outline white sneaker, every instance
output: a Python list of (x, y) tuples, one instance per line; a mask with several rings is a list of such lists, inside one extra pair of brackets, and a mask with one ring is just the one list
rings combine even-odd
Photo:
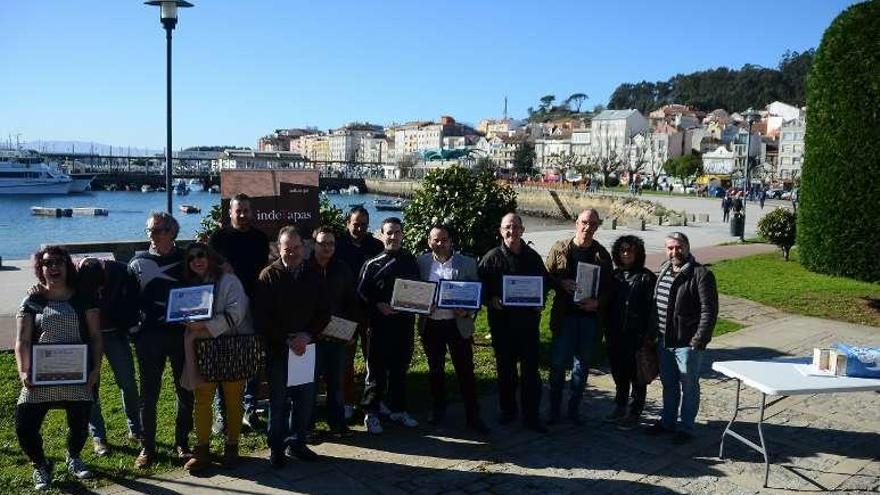
[(380, 421), (378, 416), (374, 414), (367, 414), (364, 420), (364, 424), (368, 432), (372, 434), (379, 434), (383, 433), (383, 429)]
[(69, 457), (67, 460), (67, 466), (69, 473), (78, 479), (88, 479), (92, 478), (92, 474), (86, 467), (83, 461), (78, 457)]
[(419, 423), (414, 419), (406, 412), (393, 413), (389, 415), (389, 419), (395, 422), (408, 427), (416, 427)]
[(347, 422), (348, 421), (353, 417), (354, 413), (354, 407), (350, 405), (345, 405), (344, 408), (344, 418)]
[(379, 414), (384, 416), (388, 416), (392, 414), (392, 412), (383, 401), (380, 401), (379, 406)]
[(48, 489), (52, 479), (52, 466), (47, 463), (35, 468), (32, 475), (32, 479), (34, 483), (34, 489), (42, 491)]

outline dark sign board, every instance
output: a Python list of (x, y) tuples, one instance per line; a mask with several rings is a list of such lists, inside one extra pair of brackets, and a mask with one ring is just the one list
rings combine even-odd
[(275, 239), (279, 230), (286, 225), (296, 225), (304, 239), (309, 237), (312, 230), (320, 224), (319, 201), (318, 170), (238, 170), (234, 169), (221, 171), (221, 200), (224, 226), (229, 224), (228, 212), (230, 199), (237, 194), (244, 193), (250, 197), (255, 220), (254, 226), (267, 234), (271, 239)]

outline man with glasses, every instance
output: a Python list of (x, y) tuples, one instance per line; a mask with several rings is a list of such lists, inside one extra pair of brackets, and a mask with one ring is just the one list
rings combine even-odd
[[(381, 253), (384, 249), (382, 242), (374, 237), (369, 231), (369, 212), (362, 206), (355, 206), (349, 212), (346, 222), (346, 232), (337, 238), (336, 252), (335, 257), (347, 265), (356, 278), (366, 261)], [(344, 387), (346, 404), (345, 409), (346, 420), (350, 419), (353, 414), (353, 405), (357, 400), (354, 378), (354, 360), (358, 339), (360, 339), (362, 355), (366, 361), (367, 349), (366, 339), (368, 324), (368, 311), (363, 305), (359, 312), (361, 316), (355, 336), (349, 344), (345, 364)], [(358, 299), (358, 305), (363, 303)]]
[[(252, 225), (254, 217), (250, 199), (246, 194), (241, 193), (234, 196), (229, 203), (230, 225), (222, 227), (211, 236), (208, 245), (224, 257), (228, 265), (239, 279), (249, 300), (254, 302), (254, 289), (259, 273), (268, 264), (269, 248), (269, 240), (266, 234)], [(243, 424), (253, 430), (260, 429), (262, 425), (256, 411), (258, 390), (261, 376), (257, 375), (248, 381), (244, 390), (244, 407)], [(223, 418), (221, 417), (215, 430), (222, 430)], [(218, 393), (219, 402), (223, 402), (223, 395)], [(218, 407), (217, 411), (225, 411), (225, 407)]]
[(298, 356), (305, 354), (307, 344), (315, 342), (330, 320), (330, 304), (324, 279), (315, 271), (304, 266), (304, 248), (302, 239), (295, 226), (286, 226), (280, 230), (278, 237), (279, 259), (262, 270), (255, 287), (255, 316), (257, 331), (265, 337), (267, 348), (267, 373), (270, 389), (269, 422), (268, 432), (271, 464), (273, 468), (282, 468), (286, 462), (285, 455), (305, 461), (315, 461), (319, 456), (306, 446), (306, 434), (311, 418), (314, 402), (314, 382), (287, 387), (289, 351)]
[[(591, 354), (598, 337), (600, 317), (608, 305), (611, 288), (613, 267), (610, 253), (593, 237), (601, 223), (598, 213), (595, 209), (586, 209), (579, 214), (576, 221), (574, 237), (559, 240), (551, 248), (545, 261), (552, 286), (556, 293), (550, 315), (550, 327), (552, 335), (550, 383), (551, 387), (549, 424), (559, 423), (561, 413), (562, 398), (566, 371), (574, 360), (571, 376), (567, 416), (575, 424), (580, 425), (579, 409), (587, 379)], [(579, 262), (599, 266), (599, 279), (597, 295), (574, 302), (574, 296)]]
[(142, 449), (135, 462), (136, 468), (147, 468), (156, 461), (156, 412), (166, 360), (170, 360), (177, 395), (175, 437), (176, 456), (182, 460), (188, 460), (192, 454), (188, 445), (188, 437), (193, 427), (193, 394), (179, 385), (184, 363), (184, 325), (165, 322), (166, 306), (170, 291), (174, 288), (180, 287), (184, 264), (184, 252), (174, 244), (179, 231), (179, 224), (170, 214), (163, 212), (152, 212), (148, 218), (145, 230), (150, 242), (149, 250), (136, 255), (129, 263), (129, 269), (138, 279), (140, 286), (139, 303), (141, 318), (139, 330), (133, 336), (140, 372), (142, 440)]

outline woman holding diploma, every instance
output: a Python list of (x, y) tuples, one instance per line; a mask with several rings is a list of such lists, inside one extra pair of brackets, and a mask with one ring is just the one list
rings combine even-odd
[(243, 414), (241, 397), (246, 380), (222, 382), (205, 382), (198, 370), (195, 352), (195, 339), (215, 338), (225, 334), (250, 334), (254, 332), (249, 309), (249, 301), (239, 279), (232, 273), (223, 272), (218, 254), (204, 243), (193, 243), (188, 246), (185, 257), (184, 280), (189, 285), (214, 285), (212, 317), (208, 320), (187, 322), (184, 340), (185, 350), (184, 370), (181, 379), (181, 386), (194, 392), (194, 419), (197, 442), (193, 457), (183, 466), (190, 472), (200, 471), (210, 466), (210, 438), (212, 431), (212, 404), (217, 387), (221, 388), (225, 398), (226, 430), (226, 440), (223, 458), (223, 467), (231, 467), (238, 462), (238, 446)]
[[(47, 490), (52, 478), (52, 466), (45, 457), (40, 429), (49, 409), (64, 409), (67, 417), (67, 467), (70, 474), (79, 479), (91, 478), (92, 474), (79, 457), (88, 435), (87, 427), (92, 403), (92, 390), (99, 377), (103, 350), (98, 311), (91, 302), (75, 293), (75, 269), (68, 252), (64, 248), (51, 246), (36, 252), (33, 259), (35, 274), (43, 290), (25, 298), (17, 314), (17, 338), (14, 346), (17, 368), (22, 385), (15, 411), (15, 427), (20, 446), (34, 467), (33, 475), (34, 489)], [(52, 351), (33, 353), (36, 343), (57, 345)], [(83, 352), (82, 344), (87, 344), (87, 350)], [(54, 380), (65, 384), (51, 384)]]

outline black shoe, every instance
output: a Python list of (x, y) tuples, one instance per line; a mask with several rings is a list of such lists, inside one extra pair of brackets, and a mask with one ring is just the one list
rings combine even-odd
[(284, 453), (273, 450), (271, 451), (269, 459), (270, 465), (273, 469), (280, 469), (284, 467), (286, 463), (286, 459)]
[(646, 433), (653, 436), (657, 436), (665, 434), (669, 434), (674, 433), (674, 431), (667, 429), (660, 421), (656, 421), (650, 426), (646, 429)]
[(305, 445), (297, 443), (299, 444), (288, 446), (285, 451), (286, 456), (293, 457), (306, 462), (313, 462), (318, 460), (320, 456)]
[(486, 435), (490, 433), (490, 429), (482, 419), (478, 418), (467, 422), (467, 428), (472, 431), (473, 431), (482, 435)]
[(694, 438), (692, 434), (682, 431), (678, 431), (673, 435), (672, 443), (676, 445), (683, 445), (691, 442)]
[(528, 421), (524, 423), (524, 428), (528, 430), (543, 434), (549, 431), (547, 427), (538, 420), (534, 420), (532, 421)]
[(445, 419), (446, 413), (445, 409), (435, 409), (429, 413), (428, 419), (427, 423), (435, 426), (443, 423)]
[(515, 420), (517, 416), (517, 412), (503, 412), (499, 415), (498, 422), (501, 425), (506, 425), (511, 423)]

